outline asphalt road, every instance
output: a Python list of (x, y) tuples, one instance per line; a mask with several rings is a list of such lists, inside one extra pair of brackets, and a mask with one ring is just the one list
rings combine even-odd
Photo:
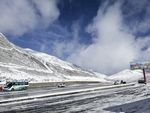
[(95, 87), (106, 86), (106, 84), (100, 83), (89, 83), (91, 84), (86, 83), (88, 84), (79, 84), (67, 85), (63, 88), (58, 88), (56, 84), (56, 86), (50, 86), (40, 87), (28, 88), (27, 90), (19, 91), (2, 92), (0, 92), (0, 100), (7, 99), (9, 99), (19, 97), (32, 96), (40, 94), (52, 93), (56, 92), (67, 91), (80, 89), (91, 88)]
[[(91, 103), (95, 103), (95, 101), (96, 101), (100, 102), (95, 104), (98, 106), (100, 107), (102, 105), (98, 103), (100, 103), (102, 102), (107, 103), (108, 100), (106, 99), (118, 95), (124, 95), (124, 92), (131, 92), (131, 94), (137, 89), (138, 89), (143, 86), (140, 85), (136, 85), (138, 86), (132, 86), (124, 87), (114, 88), (99, 90), (92, 91), (86, 92), (77, 93), (73, 94), (63, 95), (49, 97), (37, 98), (31, 100), (17, 101), (5, 103), (1, 103), (0, 106), (0, 112), (5, 112), (18, 113), (22, 112), (27, 113), (64, 113), (62, 112), (69, 113), (81, 113), (86, 112), (84, 113), (91, 112), (95, 112), (97, 111), (93, 111), (96, 109), (94, 105)], [(62, 88), (50, 87), (52, 88), (46, 87), (42, 89), (30, 89), (26, 91), (16, 92), (4, 92), (0, 94), (0, 98), (4, 99), (4, 98), (8, 99), (9, 98), (15, 98), (19, 96), (32, 95), (40, 94), (41, 93), (43, 94), (49, 92), (58, 92), (71, 90), (78, 89), (82, 89), (95, 87), (99, 87), (100, 84), (92, 84), (88, 85), (84, 84), (85, 85), (79, 84), (78, 85), (68, 86), (64, 88)]]

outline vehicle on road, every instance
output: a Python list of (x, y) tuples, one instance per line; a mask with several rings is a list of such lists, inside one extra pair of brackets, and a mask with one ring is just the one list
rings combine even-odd
[(122, 81), (117, 80), (115, 82), (114, 80), (114, 85), (122, 84), (126, 84), (126, 81), (120, 80)]
[(120, 84), (119, 80), (115, 80), (117, 81), (114, 81), (114, 85), (116, 85)]
[(59, 84), (58, 83), (58, 88), (62, 88), (65, 87), (65, 84), (63, 83)]
[(126, 81), (121, 80), (120, 84), (126, 84)]
[(145, 81), (141, 79), (139, 80), (138, 81), (139, 84), (144, 84), (145, 82)]
[(16, 81), (11, 81), (7, 82), (3, 89), (3, 91), (17, 91), (26, 90), (29, 86), (29, 85), (28, 81), (20, 81), (14, 80)]

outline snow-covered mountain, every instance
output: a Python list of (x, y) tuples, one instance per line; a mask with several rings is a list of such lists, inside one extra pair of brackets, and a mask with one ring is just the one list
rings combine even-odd
[(105, 78), (106, 76), (101, 74), (89, 71), (84, 70), (72, 64), (61, 60), (53, 56), (51, 56), (47, 54), (31, 50), (32, 49), (24, 49), (16, 46), (8, 41), (6, 37), (1, 33), (0, 34), (0, 79), (27, 79), (31, 81), (32, 82), (53, 82), (72, 81), (95, 81), (106, 82)]
[(108, 79), (113, 80), (123, 80), (129, 82), (137, 81), (137, 80), (142, 78), (143, 76), (142, 70), (131, 70), (127, 69), (125, 70), (124, 70), (120, 72), (115, 74), (108, 77)]

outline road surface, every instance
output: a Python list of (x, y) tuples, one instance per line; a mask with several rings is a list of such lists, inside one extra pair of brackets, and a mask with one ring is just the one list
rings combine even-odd
[[(149, 97), (150, 96), (144, 96), (149, 93), (147, 93), (147, 88), (149, 88), (142, 85), (129, 85), (131, 86), (124, 87), (110, 88), (95, 90), (91, 90), (84, 92), (67, 94), (54, 96), (48, 96), (37, 98), (28, 99), (15, 101), (5, 102), (1, 102), (0, 105), (0, 112), (4, 112), (19, 113), (21, 112), (26, 113), (92, 113), (90, 112), (99, 113), (110, 113), (114, 112), (123, 111), (124, 106), (118, 107), (118, 109), (114, 109), (117, 108), (112, 106), (123, 105), (126, 103), (130, 103), (133, 101), (137, 101), (137, 99), (145, 99)], [(4, 93), (0, 95), (0, 98), (2, 98), (2, 100), (10, 98), (10, 99), (15, 98), (17, 98), (17, 96), (22, 95), (19, 97), (24, 97), (25, 95), (29, 96), (40, 94), (49, 93), (53, 93), (57, 92), (57, 93), (65, 91), (82, 90), (99, 87), (99, 85), (97, 84), (93, 84), (91, 85), (83, 85), (69, 86), (65, 88), (50, 88), (52, 89), (47, 88), (35, 90), (31, 90), (20, 92), (10, 92), (4, 96)], [(8, 98), (5, 97), (9, 96), (8, 97)], [(125, 109), (127, 110), (125, 112), (129, 109)]]

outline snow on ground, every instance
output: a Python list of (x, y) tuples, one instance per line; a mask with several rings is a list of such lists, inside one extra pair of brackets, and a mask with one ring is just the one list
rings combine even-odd
[(98, 77), (100, 78), (93, 77), (89, 77), (75, 76), (66, 76), (67, 79), (73, 81), (91, 81), (95, 82), (93, 81), (97, 82), (95, 81), (104, 82), (109, 82), (103, 78)]
[[(49, 63), (54, 66), (57, 66), (63, 68), (61, 69), (65, 69), (71, 71), (79, 72), (79, 75), (67, 75), (64, 73), (57, 73), (57, 77), (58, 75), (62, 80), (60, 81), (93, 81), (106, 82), (108, 81), (104, 79), (107, 77), (103, 74), (98, 73), (94, 72), (90, 72), (86, 71), (74, 66), (73, 64), (69, 63), (59, 59), (54, 56), (51, 56), (45, 53), (38, 52), (30, 49), (25, 49), (26, 51), (30, 53), (34, 56), (40, 58), (40, 59), (45, 65)], [(82, 72), (88, 75), (92, 75), (90, 76), (82, 76), (82, 73), (80, 76), (81, 71)]]
[(142, 86), (144, 87), (140, 87), (131, 89), (124, 91), (120, 91), (120, 92), (116, 94), (112, 94), (110, 97), (106, 98), (105, 99), (104, 101), (108, 103), (103, 103), (99, 102), (99, 105), (100, 103), (103, 109), (98, 109), (100, 108), (95, 109), (95, 111), (100, 111), (103, 113), (107, 112), (105, 113), (145, 113), (146, 111), (150, 111), (149, 105), (150, 99), (148, 98), (150, 98), (149, 94), (150, 96), (150, 91), (148, 91), (149, 87), (150, 86)]
[(107, 75), (96, 72), (92, 72), (98, 77), (103, 78), (107, 78), (108, 76)]
[(97, 72), (93, 72), (97, 77), (98, 78), (99, 78), (101, 82), (113, 82), (108, 80), (108, 76)]
[(98, 77), (92, 72), (87, 71), (75, 66), (72, 64), (62, 60), (56, 57), (49, 55), (45, 53), (39, 52), (29, 49), (24, 49), (17, 46), (8, 41), (6, 37), (1, 33), (0, 34), (0, 79), (27, 79), (32, 82), (52, 82), (71, 81), (89, 81), (102, 81), (100, 77)]
[(141, 71), (137, 71), (125, 70), (116, 74), (112, 75), (109, 77), (105, 75), (91, 71), (84, 70), (72, 64), (57, 58), (57, 57), (49, 55), (45, 53), (39, 52), (29, 49), (23, 49), (16, 46), (7, 40), (7, 39), (4, 35), (0, 33), (0, 54), (1, 52), (0, 59), (0, 71), (1, 78), (6, 77), (4, 78), (11, 79), (20, 79), (20, 78), (24, 79), (28, 79), (33, 82), (37, 81), (38, 82), (43, 82), (52, 81), (50, 82), (59, 81), (86, 81), (94, 81), (105, 82), (111, 80), (118, 80), (133, 81), (138, 79), (142, 77), (142, 73)]
[(74, 66), (70, 63), (63, 61), (59, 59), (54, 56), (51, 56), (45, 53), (39, 52), (29, 49), (24, 49), (27, 51), (36, 56), (42, 60), (46, 62), (50, 62), (52, 64), (57, 65), (63, 68), (71, 70), (75, 70), (71, 67)]
[(0, 79), (12, 80), (15, 79), (21, 80), (19, 79), (29, 80), (31, 82), (57, 82), (74, 81), (92, 81), (107, 82), (104, 78), (96, 77), (88, 77), (82, 76), (76, 75), (78, 76), (72, 76), (59, 73), (58, 72), (56, 76), (55, 74), (47, 70), (40, 70), (32, 68), (28, 68), (24, 66), (22, 66), (11, 64), (0, 63), (0, 76), (1, 74)]
[(76, 81), (80, 81), (84, 82), (86, 81), (93, 82), (91, 81), (96, 82), (108, 82), (104, 79), (98, 79), (94, 77), (92, 78), (93, 77), (88, 77), (72, 76), (65, 76), (65, 78), (63, 78), (55, 76), (48, 76), (32, 75), (32, 76), (27, 73), (21, 72), (22, 71), (13, 70), (13, 73), (9, 73), (5, 72), (1, 73), (0, 71), (1, 75), (1, 79), (12, 80), (17, 80), (15, 79), (20, 80), (29, 80), (29, 81), (34, 83), (38, 82), (36, 83), (47, 82), (63, 82)]
[(108, 79), (115, 80), (122, 80), (130, 82), (136, 81), (141, 78), (143, 77), (143, 75), (142, 70), (131, 70), (127, 69), (125, 70), (124, 70), (120, 72), (115, 74), (108, 77)]
[[(48, 97), (49, 98), (38, 98), (33, 100), (17, 101), (16, 102), (12, 101), (11, 103), (7, 103), (7, 101), (14, 100), (15, 100), (14, 96), (12, 99), (4, 100), (6, 103), (2, 103), (0, 107), (3, 108), (0, 110), (8, 110), (8, 108), (12, 109), (14, 111), (18, 109), (21, 113), (21, 111), (28, 112), (28, 111), (25, 110), (29, 110), (28, 108), (30, 108), (29, 112), (35, 112), (39, 111), (40, 112), (47, 112), (47, 111), (55, 113), (106, 113), (149, 113), (150, 109), (150, 88), (149, 84), (145, 85), (141, 84), (135, 84), (137, 85), (133, 85), (126, 87), (121, 87), (108, 89), (105, 87), (107, 89), (99, 90), (94, 90), (95, 88), (88, 88), (74, 89), (63, 91), (62, 89), (61, 91), (57, 90), (51, 92), (45, 93), (40, 93), (36, 95), (31, 95), (28, 97), (20, 97), (16, 99), (18, 100), (28, 98), (34, 98), (44, 96)], [(84, 91), (81, 93), (73, 94), (72, 93), (72, 92), (76, 92), (77, 90), (77, 92)], [(57, 96), (49, 97), (48, 96), (56, 94), (54, 95), (59, 95), (61, 96)], [(63, 94), (68, 94), (66, 93), (71, 93), (71, 95), (61, 95)], [(85, 91), (89, 91), (90, 92), (83, 92)], [(96, 88), (100, 88), (101, 87), (96, 87)], [(22, 103), (27, 103), (25, 104)], [(19, 108), (24, 108), (22, 109)]]
[[(83, 95), (81, 101), (75, 101), (76, 99), (66, 107), (66, 109), (62, 108), (64, 111), (68, 111), (64, 113), (68, 113), (73, 112), (94, 113), (150, 113), (150, 86), (148, 85), (139, 85), (137, 84), (136, 86), (123, 88), (118, 90), (119, 89), (112, 89), (105, 91), (100, 91), (103, 93), (95, 93), (88, 95)], [(61, 108), (59, 105), (59, 109), (61, 110)], [(62, 107), (64, 107), (63, 105)], [(56, 108), (57, 110), (57, 107)]]
[[(107, 99), (108, 103), (103, 110), (105, 110), (109, 113), (109, 112), (112, 113), (112, 112), (115, 113), (150, 113), (150, 87), (149, 85), (138, 85), (141, 87), (134, 88), (134, 86), (131, 90), (130, 88), (125, 91), (121, 91), (115, 95), (112, 95), (112, 97)], [(147, 112), (148, 110), (149, 112)]]

